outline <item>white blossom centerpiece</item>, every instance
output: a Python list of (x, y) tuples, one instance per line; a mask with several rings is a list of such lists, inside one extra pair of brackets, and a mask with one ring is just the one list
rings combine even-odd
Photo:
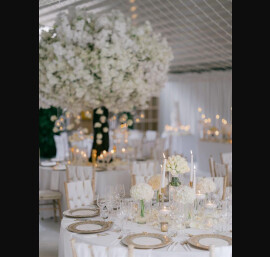
[[(172, 52), (165, 38), (153, 31), (149, 22), (137, 27), (133, 25), (130, 19), (126, 17), (120, 11), (114, 10), (108, 13), (99, 15), (90, 13), (85, 10), (72, 7), (68, 12), (59, 14), (52, 29), (41, 32), (39, 44), (39, 103), (41, 108), (48, 108), (52, 106), (59, 107), (77, 113), (84, 109), (106, 108), (112, 112), (129, 111), (135, 108), (146, 109), (151, 96), (157, 96), (167, 80), (167, 76), (170, 62), (173, 58)], [(100, 122), (105, 122), (104, 117)], [(104, 142), (102, 141), (94, 141), (98, 143)]]

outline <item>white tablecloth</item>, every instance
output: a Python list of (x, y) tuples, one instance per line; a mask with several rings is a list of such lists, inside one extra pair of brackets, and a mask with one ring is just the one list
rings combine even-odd
[[(58, 257), (72, 257), (71, 239), (74, 238), (79, 241), (83, 241), (89, 244), (95, 245), (110, 246), (114, 240), (119, 237), (119, 233), (114, 232), (110, 231), (105, 231), (110, 235), (104, 236), (96, 236), (96, 234), (78, 234), (70, 232), (66, 229), (67, 226), (75, 222), (74, 219), (64, 217), (61, 223), (59, 242), (59, 246)], [(197, 249), (191, 246), (192, 251), (186, 251), (180, 243), (171, 251), (166, 250), (168, 247), (152, 250), (145, 250), (135, 249), (135, 254), (140, 257), (147, 256), (146, 253), (150, 251), (152, 252), (151, 257), (162, 257), (166, 256), (183, 257), (209, 257), (209, 251)], [(142, 225), (135, 223), (128, 222), (130, 223), (125, 227), (133, 233), (147, 232), (152, 233), (162, 233), (159, 229), (147, 224)], [(195, 235), (207, 233), (206, 234), (213, 233), (213, 230), (202, 230), (190, 228), (178, 231), (178, 236), (173, 238), (174, 241), (180, 241), (188, 239), (187, 234), (191, 234)], [(120, 247), (126, 247), (121, 244), (119, 240), (117, 245), (113, 246)], [(224, 233), (224, 235), (230, 236), (233, 234), (229, 233)], [(98, 220), (101, 218), (96, 218), (94, 219)], [(118, 222), (116, 220), (116, 225)], [(164, 235), (167, 233), (163, 233)]]
[[(62, 192), (62, 198), (61, 203), (62, 211), (67, 210), (67, 205), (66, 201), (64, 183), (66, 180), (66, 171), (55, 171), (51, 168), (39, 166), (39, 190), (49, 189), (53, 189)], [(102, 193), (104, 188), (111, 186), (115, 186), (118, 184), (124, 184), (126, 193), (126, 196), (130, 196), (129, 195), (131, 184), (131, 178), (130, 171), (126, 168), (125, 170), (119, 169), (120, 170), (98, 171), (96, 173), (96, 194)], [(40, 211), (40, 216), (44, 218), (48, 218), (53, 216), (53, 211), (47, 210)]]

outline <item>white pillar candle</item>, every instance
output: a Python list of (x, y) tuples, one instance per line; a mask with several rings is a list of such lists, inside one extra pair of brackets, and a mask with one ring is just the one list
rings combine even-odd
[(194, 176), (193, 171), (194, 166), (193, 161), (193, 154), (192, 150), (190, 151), (191, 155), (191, 163), (190, 178), (190, 182), (193, 182), (193, 174)]
[(166, 166), (167, 158), (166, 160), (165, 156), (163, 152), (164, 159), (163, 164), (162, 174), (161, 179), (161, 188), (164, 188), (165, 186), (165, 178)]
[(193, 175), (193, 186), (195, 194), (196, 194), (196, 168), (194, 164), (194, 167), (193, 172), (194, 170)]

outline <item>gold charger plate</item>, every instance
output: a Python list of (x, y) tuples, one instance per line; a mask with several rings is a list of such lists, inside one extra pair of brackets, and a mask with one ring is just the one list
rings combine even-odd
[[(96, 221), (81, 221), (79, 222), (73, 223), (68, 226), (67, 229), (68, 231), (80, 234), (93, 234), (103, 232), (110, 229), (112, 227), (113, 223), (114, 222)], [(85, 229), (86, 230), (76, 228), (81, 225), (85, 225), (89, 224), (100, 226), (102, 228), (97, 229), (93, 229), (89, 230)]]
[[(77, 209), (72, 209), (64, 211), (63, 214), (65, 216), (71, 218), (90, 218), (98, 216), (100, 214), (100, 210), (99, 209), (89, 208), (75, 208)], [(80, 211), (91, 211), (95, 213), (87, 215), (85, 215), (77, 214), (75, 213)]]
[[(153, 233), (149, 233), (143, 232), (145, 233), (141, 233), (129, 235), (122, 239), (121, 242), (125, 245), (127, 246), (131, 244), (134, 245), (134, 248), (141, 249), (155, 249), (164, 247), (172, 243), (172, 239), (167, 236), (161, 234)], [(134, 239), (141, 238), (146, 238), (144, 237), (157, 239), (161, 241), (160, 243), (148, 245), (144, 244), (138, 244), (134, 242)]]
[(227, 236), (215, 234), (200, 234), (202, 235), (198, 235), (190, 237), (187, 241), (189, 244), (198, 248), (204, 249), (205, 250), (209, 250), (211, 246), (205, 245), (201, 243), (200, 242), (201, 239), (210, 238), (214, 238), (223, 240), (227, 242), (229, 244), (227, 245), (232, 245), (232, 238)]

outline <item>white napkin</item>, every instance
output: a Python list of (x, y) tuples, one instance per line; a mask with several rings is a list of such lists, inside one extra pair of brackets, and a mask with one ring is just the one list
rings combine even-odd
[(232, 255), (232, 247), (230, 244), (230, 246), (212, 247), (211, 246), (210, 253), (210, 257), (231, 257)]

